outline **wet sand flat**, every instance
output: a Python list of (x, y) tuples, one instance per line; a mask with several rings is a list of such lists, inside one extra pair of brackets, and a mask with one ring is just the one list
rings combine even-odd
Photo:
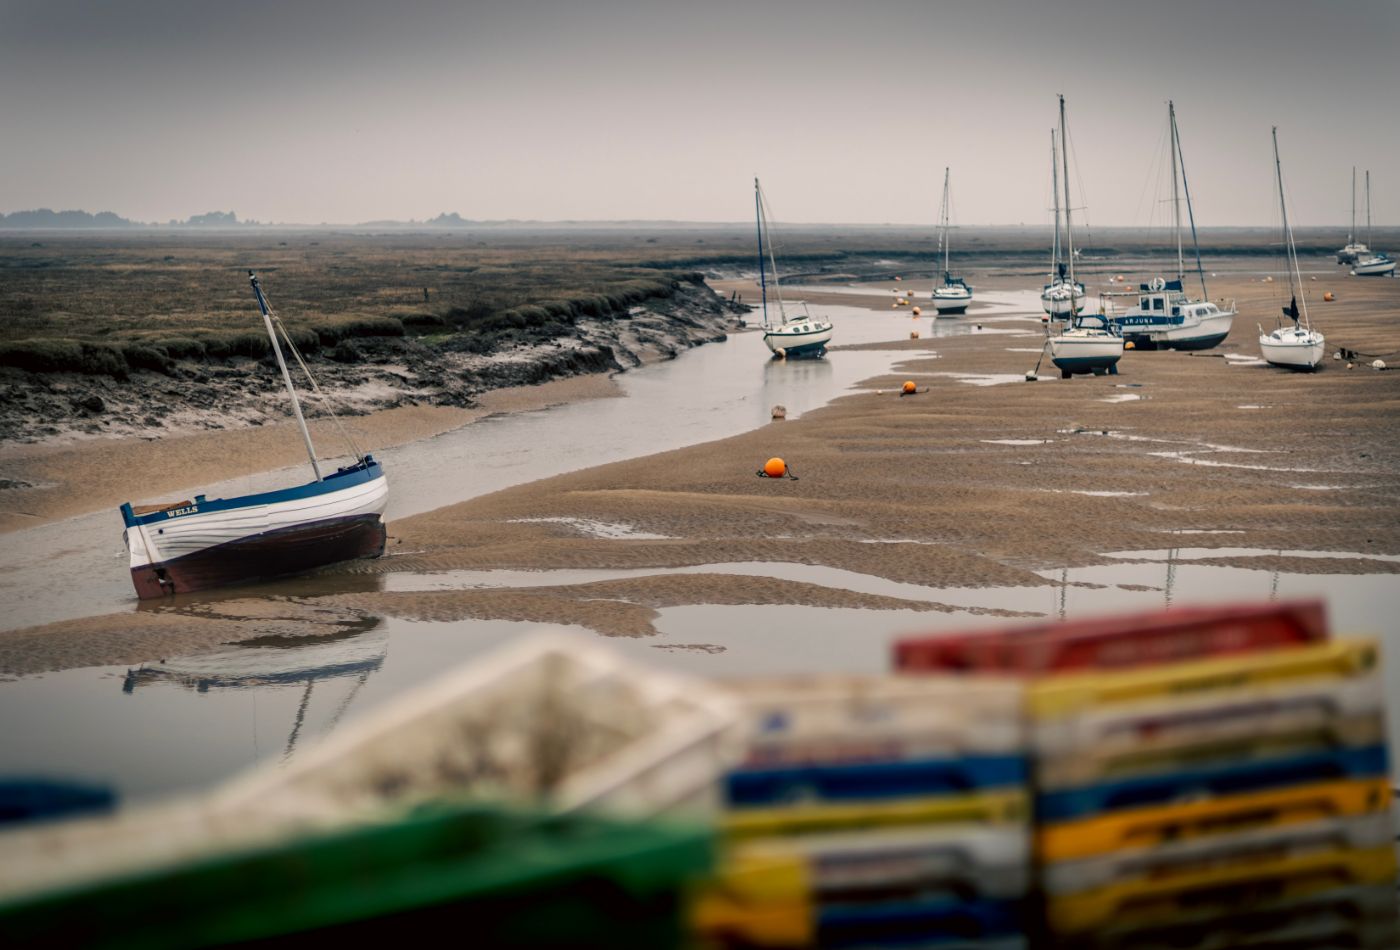
[[(271, 589), (280, 623), (236, 623), (241, 613), (174, 606), (0, 634), (0, 669), (12, 675), (74, 666), (149, 661), (153, 650), (196, 652), (248, 636), (299, 636), (318, 611), (440, 620), (475, 618), (579, 624), (612, 635), (646, 635), (656, 610), (679, 604), (797, 604), (934, 611), (928, 602), (734, 573), (677, 577), (663, 569), (754, 561), (824, 566), (931, 588), (1034, 586), (1048, 583), (1036, 570), (1108, 563), (1105, 553), (1194, 546), (1271, 551), (1333, 551), (1349, 555), (1325, 561), (1330, 573), (1398, 573), (1400, 548), (1400, 374), (1330, 359), (1338, 347), (1400, 359), (1400, 280), (1353, 280), (1339, 275), (1309, 285), (1313, 323), (1327, 335), (1329, 358), (1321, 373), (1296, 375), (1258, 362), (1256, 321), (1272, 326), (1279, 288), (1247, 274), (1212, 281), (1211, 296), (1236, 298), (1241, 310), (1227, 343), (1206, 353), (1128, 352), (1117, 376), (1060, 378), (1046, 358), (1038, 382), (1025, 382), (1041, 340), (1037, 315), (997, 325), (1008, 332), (931, 337), (932, 320), (922, 320), (920, 339), (905, 339), (909, 313), (871, 309), (868, 320), (889, 320), (904, 363), (824, 408), (732, 438), (549, 478), (392, 523), (389, 557), (341, 566)], [(641, 576), (598, 583), (483, 588), (395, 590), (392, 577), (454, 570), (640, 569)], [(758, 479), (754, 471), (775, 454), (788, 460), (798, 480)], [(69, 467), (109, 464), (96, 447), (65, 448)], [(118, 468), (104, 486), (115, 495), (130, 494), (134, 475)], [(905, 399), (896, 390), (906, 378), (928, 390)], [(1296, 571), (1300, 560), (1279, 553), (1276, 566)], [(1224, 554), (1219, 564), (1237, 563), (1247, 555)], [(588, 525), (623, 526), (602, 535)]]

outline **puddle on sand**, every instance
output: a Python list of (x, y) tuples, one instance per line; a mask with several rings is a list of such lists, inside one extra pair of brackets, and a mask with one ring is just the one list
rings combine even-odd
[(1142, 400), (1145, 398), (1143, 395), (1134, 393), (1119, 393), (1115, 394), (1110, 394), (1102, 398), (1100, 401), (1108, 403), (1122, 403)]
[[(1025, 374), (976, 374), (952, 372), (937, 372), (928, 375), (944, 376), (953, 378), (960, 382), (976, 386), (992, 386), (1010, 383), (1023, 383), (1027, 381)], [(1041, 377), (1041, 381), (1048, 382), (1056, 381), (1054, 377)]]
[(1052, 443), (1057, 440), (1047, 439), (981, 439), (980, 442), (987, 444), (991, 444), (1015, 446), (1026, 446), (1048, 444)]
[[(70, 670), (0, 683), (0, 718), (27, 726), (0, 732), (0, 760), (6, 773), (66, 777), (110, 784), (126, 798), (142, 798), (208, 784), (254, 763), (270, 761), (453, 666), (542, 625), (488, 620), (434, 622), (387, 619), (353, 636), (227, 648), (214, 655), (160, 663), (157, 658), (133, 675), (124, 666)], [(1205, 558), (1252, 557), (1364, 558), (1395, 562), (1400, 556), (1239, 548), (1186, 548), (1113, 552), (1114, 563), (1037, 572), (1046, 584), (1032, 587), (938, 589), (836, 569), (796, 564), (707, 564), (673, 571), (463, 572), (420, 576), (416, 589), (582, 583), (612, 577), (672, 573), (720, 572), (775, 577), (960, 607), (951, 613), (778, 605), (686, 605), (659, 609), (655, 636), (611, 639), (609, 645), (654, 666), (717, 676), (810, 671), (876, 672), (887, 669), (892, 641), (909, 634), (1003, 627), (1023, 621), (969, 611), (1016, 610), (1051, 618), (1070, 618), (1191, 603), (1231, 603), (1314, 597), (1326, 598), (1333, 628), (1340, 635), (1388, 633), (1400, 604), (1400, 587), (1391, 574), (1309, 574), (1197, 563)], [(1400, 641), (1383, 650), (1383, 674), (1391, 691), (1400, 693)], [(1400, 738), (1400, 704), (1390, 704), (1390, 736)]]

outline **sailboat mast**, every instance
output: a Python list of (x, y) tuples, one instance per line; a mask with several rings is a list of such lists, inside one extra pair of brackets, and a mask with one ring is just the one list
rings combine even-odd
[(1072, 230), (1072, 204), (1070, 198), (1067, 147), (1067, 131), (1064, 96), (1059, 95), (1060, 124), (1060, 144), (1064, 173), (1064, 206), (1066, 245), (1066, 256), (1068, 267), (1068, 274), (1071, 291), (1071, 312), (1074, 307), (1073, 297), (1075, 285), (1074, 268), (1074, 250)]
[[(1283, 237), (1288, 268), (1289, 291), (1294, 300), (1303, 298), (1301, 280), (1298, 267), (1296, 247), (1288, 220), (1277, 140), (1277, 129), (1273, 126), (1271, 131), (1275, 158), (1277, 182), (1279, 191)], [(1311, 328), (1307, 320), (1305, 298), (1302, 302), (1305, 325)], [(1294, 319), (1296, 324), (1297, 319), (1295, 311)]]
[[(1190, 195), (1188, 178), (1178, 132), (1175, 136), (1176, 140), (1176, 158), (1179, 163), (1182, 187), (1184, 193), (1188, 215), (1188, 219), (1191, 230), (1198, 275), (1201, 284), (1203, 300), (1210, 297), (1206, 286), (1197, 230), (1194, 219), (1194, 213)], [(1178, 269), (1181, 270), (1180, 255), (1180, 233), (1178, 229)], [(1173, 110), (1172, 115), (1172, 123), (1174, 134), (1176, 131), (1176, 124)]]
[(1060, 256), (1060, 213), (1058, 170), (1058, 160), (1056, 152), (1056, 131), (1052, 128), (1050, 133), (1051, 139), (1052, 179), (1052, 192), (1054, 208), (1054, 235), (1052, 247), (1052, 277), (1058, 273), (1057, 267)]
[(1356, 225), (1356, 170), (1354, 165), (1352, 169), (1351, 192), (1351, 223), (1348, 238), (1348, 245), (1354, 244), (1355, 240), (1354, 238)]
[(1370, 192), (1370, 174), (1368, 168), (1365, 175), (1366, 206), (1367, 216), (1367, 246), (1370, 247), (1373, 242), (1372, 235), (1372, 222)]
[(1180, 198), (1178, 184), (1178, 169), (1177, 162), (1179, 145), (1177, 135), (1177, 127), (1174, 110), (1174, 103), (1169, 100), (1170, 140), (1172, 175), (1173, 211), (1177, 253), (1177, 277), (1179, 282), (1183, 279), (1184, 273), (1180, 207)]
[(949, 246), (948, 237), (949, 217), (948, 212), (949, 190), (949, 168), (945, 166), (945, 180), (942, 199), (942, 241), (944, 253), (944, 269), (945, 282), (949, 272)]
[(323, 480), (307, 425), (304, 419), (296, 392), (284, 359), (273, 325), (269, 308), (255, 274), (250, 269), (249, 274), (251, 284), (256, 296), (275, 357), (290, 397), (294, 414), (302, 435), (317, 482)]
[[(764, 225), (761, 232), (766, 238), (768, 256), (774, 275), (774, 285), (775, 297), (779, 311), (779, 324), (787, 324), (785, 308), (781, 295), (781, 291), (779, 275), (773, 248), (771, 229), (771, 223), (765, 207), (766, 201), (763, 197), (756, 178), (756, 194), (758, 198), (760, 209), (760, 215)], [(766, 320), (766, 306), (765, 308), (765, 322)], [(762, 254), (762, 246), (759, 253)]]
[(764, 260), (763, 237), (763, 220), (761, 194), (759, 180), (755, 176), (755, 194), (758, 262), (760, 269), (760, 280), (763, 320), (763, 324), (766, 329), (769, 325), (766, 297), (766, 265)]

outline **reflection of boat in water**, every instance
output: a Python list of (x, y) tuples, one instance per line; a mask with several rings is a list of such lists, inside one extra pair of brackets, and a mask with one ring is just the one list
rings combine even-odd
[(339, 625), (339, 630), (331, 635), (294, 637), (273, 636), (242, 642), (220, 652), (166, 660), (128, 670), (122, 681), (122, 692), (134, 695), (138, 689), (163, 683), (172, 684), (201, 693), (225, 689), (261, 689), (285, 687), (304, 688), (284, 754), (293, 752), (310, 706), (315, 683), (339, 679), (352, 683), (331, 714), (328, 728), (335, 726), (373, 673), (381, 668), (388, 652), (389, 636), (379, 617), (367, 617)]
[[(801, 317), (788, 317), (782, 297), (777, 267), (772, 245), (771, 226), (759, 180), (755, 177), (755, 191), (764, 341), (776, 359), (822, 358), (833, 335), (833, 326), (828, 320), (812, 317), (806, 313)], [(768, 294), (767, 267), (770, 262), (773, 270), (772, 284), (780, 318), (776, 323), (770, 322), (767, 298)]]
[(291, 574), (350, 559), (381, 555), (386, 538), (382, 515), (387, 503), (387, 481), (379, 463), (350, 444), (356, 462), (323, 477), (278, 338), (277, 328), (314, 388), (319, 390), (288, 335), (267, 304), (257, 280), (250, 272), (252, 287), (309, 456), (316, 480), (302, 485), (235, 498), (211, 499), (196, 494), (193, 499), (139, 507), (121, 505), (133, 584), (142, 599)]

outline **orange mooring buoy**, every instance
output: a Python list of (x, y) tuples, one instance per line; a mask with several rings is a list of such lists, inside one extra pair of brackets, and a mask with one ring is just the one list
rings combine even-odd
[(917, 391), (917, 387), (914, 381), (904, 381), (902, 388), (902, 392), (905, 394), (913, 394)]
[(773, 478), (783, 478), (787, 471), (787, 467), (785, 462), (782, 458), (776, 457), (772, 457), (763, 465), (763, 473), (766, 477)]
[(1331, 302), (1335, 299), (1333, 293), (1329, 291), (1324, 293), (1323, 300), (1327, 302)]

